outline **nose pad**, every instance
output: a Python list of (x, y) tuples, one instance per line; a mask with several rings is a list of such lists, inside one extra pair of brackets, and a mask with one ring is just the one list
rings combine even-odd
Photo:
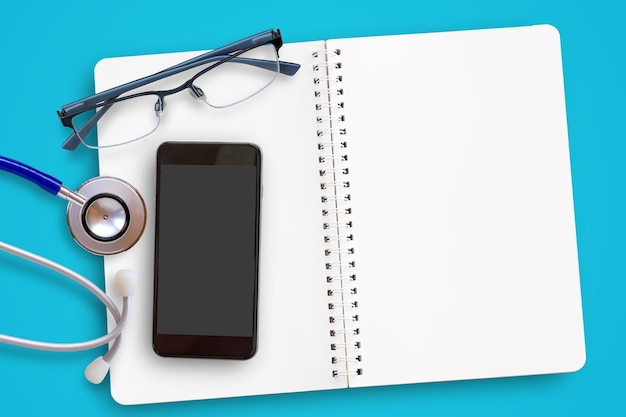
[(166, 103), (165, 102), (165, 98), (163, 98), (159, 97), (156, 101), (154, 107), (155, 112), (157, 117), (160, 118), (161, 116), (164, 112)]
[(205, 101), (205, 95), (202, 89), (201, 88), (194, 85), (192, 85), (188, 90), (191, 95), (194, 99), (201, 100)]

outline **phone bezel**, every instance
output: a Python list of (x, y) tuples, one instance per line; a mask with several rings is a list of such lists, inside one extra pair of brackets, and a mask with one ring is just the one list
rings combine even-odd
[[(157, 154), (156, 204), (155, 229), (154, 291), (153, 310), (153, 349), (159, 356), (174, 357), (217, 358), (230, 359), (249, 359), (256, 353), (257, 341), (258, 274), (259, 266), (260, 216), (261, 182), (261, 151), (257, 145), (249, 143), (215, 142), (165, 142), (158, 147)], [(219, 163), (215, 156), (226, 147), (230, 147), (230, 155), (240, 159), (240, 165), (256, 167), (257, 175), (256, 187), (255, 230), (254, 288), (253, 327), (251, 337), (213, 335), (165, 334), (157, 332), (158, 304), (158, 293), (159, 267), (158, 263), (159, 249), (159, 240), (160, 168), (162, 164), (199, 165), (239, 165), (238, 161), (229, 160), (227, 164)], [(254, 153), (254, 163), (250, 164), (248, 159)]]

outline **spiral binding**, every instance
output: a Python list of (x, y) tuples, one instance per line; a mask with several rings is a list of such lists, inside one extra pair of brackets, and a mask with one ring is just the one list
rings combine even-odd
[(348, 161), (349, 134), (345, 125), (343, 76), (341, 73), (342, 65), (340, 61), (341, 51), (337, 49), (324, 49), (313, 53), (314, 83), (315, 87), (316, 133), (320, 181), (322, 211), (325, 249), (325, 269), (329, 272), (326, 277), (330, 328), (330, 337), (334, 339), (330, 346), (333, 377), (346, 377), (362, 375), (362, 361), (360, 336), (356, 279), (357, 281), (354, 236), (352, 232), (353, 222), (350, 217), (352, 213)]

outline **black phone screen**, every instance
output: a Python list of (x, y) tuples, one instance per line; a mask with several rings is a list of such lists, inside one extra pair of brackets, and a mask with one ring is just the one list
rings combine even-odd
[(252, 144), (194, 144), (170, 142), (161, 146), (157, 159), (157, 221), (156, 228), (154, 342), (157, 352), (165, 355), (245, 358), (253, 354), (256, 344), (256, 324), (260, 191), (260, 151)]

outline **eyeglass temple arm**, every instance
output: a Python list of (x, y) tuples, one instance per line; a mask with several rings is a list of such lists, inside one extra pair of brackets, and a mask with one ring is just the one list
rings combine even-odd
[[(220, 55), (222, 56), (213, 55), (215, 51), (211, 51), (171, 67), (167, 68), (160, 72), (169, 71), (184, 66), (185, 70), (212, 61), (226, 58), (229, 55)], [(229, 62), (242, 63), (255, 66), (263, 69), (274, 70), (275, 61), (268, 61), (259, 59), (234, 57)], [(279, 73), (290, 76), (294, 75), (299, 69), (301, 65), (296, 63), (284, 61), (279, 61)], [(161, 72), (154, 74), (155, 75)]]
[[(205, 57), (201, 60), (196, 60), (191, 63), (188, 61), (166, 69), (152, 75), (93, 95), (72, 103), (62, 106), (61, 114), (64, 116), (76, 105), (85, 106), (93, 106), (92, 102), (97, 99), (96, 103), (117, 98), (120, 95), (127, 91), (161, 79), (212, 61), (218, 61), (227, 58), (228, 54), (219, 56), (211, 56)], [(268, 70), (274, 70), (275, 66), (275, 61), (271, 61), (258, 59), (233, 57), (228, 61), (231, 62), (249, 65)], [(282, 61), (279, 61), (279, 72), (286, 75), (290, 76), (294, 75), (300, 69), (300, 64)], [(76, 114), (81, 111), (71, 113)], [(137, 81), (144, 81), (140, 83)]]
[[(219, 53), (225, 56), (234, 52), (242, 50), (250, 49), (256, 46), (268, 43), (272, 43), (276, 49), (277, 52), (283, 44), (282, 37), (280, 33), (280, 29), (274, 30), (270, 29), (268, 30), (236, 42), (218, 49), (200, 55), (166, 69), (165, 71), (177, 68), (183, 66), (192, 65), (198, 63), (204, 63), (206, 58), (211, 57), (217, 57)], [(300, 64), (283, 61), (279, 61), (280, 67), (280, 73), (291, 76), (295, 74), (300, 67)], [(233, 58), (232, 62), (248, 63), (263, 68), (273, 70), (273, 66), (264, 65), (262, 60), (239, 58)], [(265, 39), (269, 34), (273, 38), (270, 40)]]
[[(72, 127), (70, 121), (66, 121), (67, 117), (81, 112), (86, 108), (93, 108), (99, 103), (116, 98), (125, 92), (195, 67), (211, 60), (227, 57), (231, 53), (239, 51), (244, 51), (263, 44), (272, 43), (278, 48), (282, 44), (282, 40), (280, 36), (280, 31), (269, 30), (206, 53), (168, 68), (156, 73), (121, 85), (65, 105), (57, 112), (63, 124), (68, 127)], [(281, 62), (280, 69), (287, 75), (294, 75), (301, 65), (295, 63)], [(257, 65), (267, 68), (267, 61), (233, 57), (231, 60), (245, 60), (251, 65)]]
[[(113, 99), (128, 91), (193, 68), (203, 64), (228, 58), (228, 55), (219, 55), (215, 56), (204, 56), (203, 60), (198, 60), (191, 63), (182, 63), (146, 77), (115, 87), (63, 106), (59, 113), (60, 118), (67, 115), (80, 113), (84, 107), (90, 108), (101, 102)], [(235, 57), (228, 60), (231, 62), (245, 64), (269, 70), (273, 70), (276, 62), (250, 58), (243, 58)], [(282, 61), (279, 61), (279, 71), (284, 74), (290, 76), (294, 75), (300, 69), (300, 64)]]
[[(233, 57), (227, 62), (245, 64), (272, 71), (275, 71), (276, 61), (249, 58)], [(174, 70), (178, 69), (178, 65), (185, 65), (183, 71), (199, 65), (206, 64), (213, 61), (219, 61), (228, 58), (230, 55), (222, 55), (220, 56), (213, 56), (207, 57), (197, 62), (189, 63), (189, 61), (163, 70), (162, 72)], [(279, 72), (285, 75), (292, 76), (299, 70), (301, 64), (283, 61), (279, 61)]]
[[(125, 92), (195, 67), (208, 62), (227, 58), (229, 53), (248, 50), (256, 46), (268, 43), (272, 43), (277, 50), (283, 45), (282, 38), (278, 29), (275, 31), (271, 29), (203, 54), (148, 76), (124, 84), (65, 105), (57, 112), (63, 126), (72, 127), (70, 116), (83, 112), (85, 107), (90, 108), (101, 102), (114, 99)], [(232, 57), (230, 61), (256, 66), (271, 70), (275, 64), (269, 61), (247, 58)], [(300, 64), (283, 61), (279, 61), (279, 71), (286, 75), (293, 75), (300, 69)], [(105, 106), (84, 125), (79, 132), (89, 132), (110, 106)], [(62, 145), (65, 150), (75, 150), (80, 141), (75, 131)]]
[[(105, 105), (97, 112), (82, 126), (78, 132), (73, 132), (62, 145), (62, 148), (68, 150), (75, 150), (78, 146), (80, 142), (79, 135), (84, 137), (89, 133), (99, 120), (113, 104), (109, 105)], [(274, 61), (261, 60), (257, 59), (235, 57), (229, 61), (232, 62), (250, 65), (269, 70), (274, 69), (275, 65)], [(280, 61), (281, 73), (291, 76), (295, 74), (300, 67), (300, 64), (286, 62)], [(207, 58), (199, 63), (204, 63), (222, 59), (226, 56), (216, 56)], [(163, 70), (166, 71), (174, 67)]]

